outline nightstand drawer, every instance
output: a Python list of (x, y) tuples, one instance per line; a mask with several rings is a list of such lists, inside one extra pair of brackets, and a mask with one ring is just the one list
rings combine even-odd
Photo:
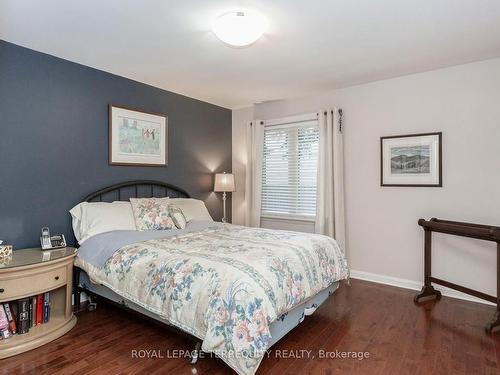
[(66, 284), (67, 282), (66, 276), (67, 270), (66, 266), (58, 268), (41, 273), (34, 273), (18, 278), (9, 279), (0, 281), (0, 300), (13, 300), (25, 296), (34, 295), (48, 290), (57, 288)]

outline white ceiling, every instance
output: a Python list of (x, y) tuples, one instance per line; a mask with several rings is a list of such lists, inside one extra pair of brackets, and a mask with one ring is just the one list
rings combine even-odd
[[(235, 108), (258, 102), (306, 95), (336, 88), (500, 56), (500, 0), (268, 0), (254, 1), (190, 0), (0, 0), (0, 38), (14, 43), (172, 91), (230, 108)], [(210, 31), (211, 21), (217, 14), (240, 7), (260, 12), (267, 17), (270, 26), (267, 34), (253, 46), (243, 49), (233, 49), (220, 42)]]

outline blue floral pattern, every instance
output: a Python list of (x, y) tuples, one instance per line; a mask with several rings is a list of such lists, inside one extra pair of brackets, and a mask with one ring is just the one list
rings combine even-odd
[(287, 259), (273, 258), (270, 267), (271, 271), (276, 275), (278, 286), (285, 292), (286, 298), (286, 307), (292, 307), (300, 303), (305, 298), (306, 294), (304, 286), (304, 278), (302, 274), (297, 272), (294, 272), (289, 265)]
[[(191, 264), (187, 258), (177, 262), (172, 266), (166, 264), (158, 265), (150, 263), (145, 284), (149, 286), (149, 293), (160, 297), (162, 301), (166, 301), (168, 293), (170, 299), (173, 303), (174, 311), (182, 308), (184, 302), (192, 300), (191, 287), (197, 277), (202, 276), (206, 273), (205, 269), (198, 263)], [(214, 272), (210, 268), (208, 272)]]
[[(123, 281), (125, 277), (130, 271), (133, 265), (137, 260), (142, 259), (150, 254), (149, 249), (135, 246), (129, 247), (127, 246), (122, 248), (115, 252), (112, 258), (108, 259), (103, 268), (106, 275), (110, 276), (112, 272), (119, 281)], [(152, 259), (156, 259), (158, 254), (151, 254)]]
[(224, 350), (228, 353), (240, 353), (246, 357), (254, 357), (266, 350), (269, 342), (271, 338), (269, 330), (269, 318), (263, 308), (263, 299), (259, 298), (251, 297), (244, 283), (232, 282), (224, 295), (222, 296), (216, 293), (209, 305), (209, 314), (206, 315), (207, 319), (207, 324), (210, 328), (210, 333), (215, 337), (219, 337), (223, 338), (224, 344)]

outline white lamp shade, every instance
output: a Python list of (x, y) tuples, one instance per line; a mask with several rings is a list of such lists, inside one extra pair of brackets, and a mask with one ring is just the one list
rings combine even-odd
[(214, 21), (212, 27), (214, 33), (220, 40), (229, 45), (235, 47), (244, 47), (252, 44), (258, 40), (262, 36), (266, 29), (266, 19), (259, 14), (245, 11), (231, 11), (218, 16)]
[(235, 190), (234, 174), (225, 173), (222, 173), (220, 174), (216, 174), (215, 177), (214, 191), (217, 192), (234, 192)]

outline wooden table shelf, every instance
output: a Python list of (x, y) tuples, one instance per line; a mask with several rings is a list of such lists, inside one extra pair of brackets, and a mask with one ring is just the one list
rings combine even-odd
[[(428, 221), (424, 219), (420, 219), (418, 223), (424, 230), (424, 285), (421, 291), (414, 298), (415, 303), (430, 299), (441, 299), (441, 292), (433, 287), (433, 283), (441, 285), (473, 296), (496, 304), (496, 312), (491, 322), (486, 325), (485, 330), (489, 333), (500, 330), (500, 227), (480, 224), (461, 222), (433, 218)], [(476, 290), (441, 279), (432, 276), (432, 232), (442, 233), (481, 240), (495, 242), (497, 251), (497, 293), (495, 297)]]
[(72, 281), (73, 261), (76, 254), (76, 249), (68, 247), (63, 249), (43, 253), (40, 249), (28, 249), (14, 251), (11, 262), (0, 265), (0, 303), (9, 302), (23, 298), (37, 295), (49, 291), (51, 295), (50, 306), (51, 306), (49, 322), (34, 326), (26, 334), (16, 334), (5, 340), (0, 340), (0, 360), (38, 347), (58, 338), (73, 328), (77, 320), (72, 311)]

